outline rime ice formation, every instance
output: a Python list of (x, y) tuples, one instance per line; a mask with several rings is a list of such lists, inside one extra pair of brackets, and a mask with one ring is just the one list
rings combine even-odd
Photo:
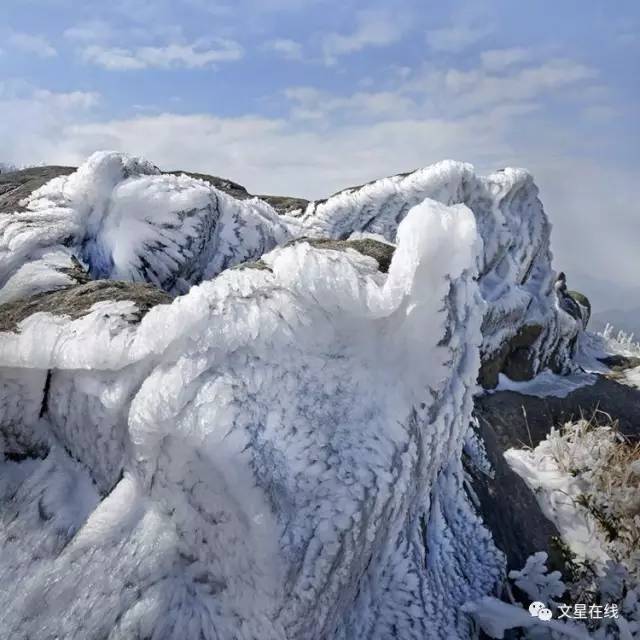
[(24, 211), (0, 215), (0, 284), (2, 291), (1, 303), (26, 294), (68, 284), (61, 278), (60, 267), (72, 268), (71, 254), (83, 261), (92, 277), (150, 282), (171, 293), (185, 293), (190, 286), (215, 275), (229, 266), (261, 255), (289, 238), (286, 226), (271, 207), (258, 199), (239, 201), (200, 180), (184, 175), (161, 175), (159, 170), (147, 161), (115, 153), (96, 153), (73, 174), (55, 178), (33, 193), (26, 201)]
[(149, 282), (174, 295), (185, 293), (191, 286), (214, 276), (229, 267), (255, 258), (292, 238), (303, 236), (342, 239), (372, 235), (394, 243), (399, 223), (411, 208), (428, 197), (447, 205), (463, 203), (473, 211), (484, 246), (478, 265), (481, 293), (487, 305), (483, 323), (483, 380), (489, 386), (496, 386), (501, 369), (514, 378), (529, 378), (546, 366), (565, 372), (581, 325), (566, 310), (555, 290), (549, 245), (550, 227), (530, 175), (522, 169), (505, 169), (485, 178), (476, 176), (471, 165), (446, 161), (412, 173), (379, 180), (362, 187), (347, 190), (281, 217), (269, 204), (257, 198), (239, 200), (198, 179), (184, 175), (161, 174), (150, 162), (120, 154), (103, 152), (94, 154), (76, 173), (55, 178), (26, 198), (24, 211), (0, 214), (0, 303), (70, 284), (76, 261), (80, 261), (92, 277)]
[(483, 342), (482, 353), (491, 387), (497, 383), (497, 373), (510, 355), (504, 351), (505, 344), (515, 338), (511, 374), (524, 369), (528, 378), (546, 366), (565, 372), (581, 325), (560, 307), (555, 291), (549, 244), (550, 228), (531, 175), (524, 170), (507, 168), (486, 177), (478, 177), (470, 164), (445, 161), (408, 174), (395, 176), (343, 191), (325, 201), (310, 204), (299, 219), (306, 235), (344, 238), (364, 233), (378, 235), (393, 243), (400, 222), (411, 208), (428, 197), (448, 205), (463, 203), (473, 210), (484, 246), (478, 265), (481, 293), (487, 304), (483, 325)]
[[(30, 196), (23, 211), (0, 214), (0, 307), (11, 319), (0, 337), (0, 443), (6, 455), (0, 466), (0, 576), (8, 587), (0, 595), (0, 630), (6, 637), (232, 639), (468, 638), (473, 624), (461, 607), (492, 592), (503, 576), (504, 562), (468, 498), (461, 458), (469, 427), (479, 365), (527, 326), (540, 326), (529, 346), (534, 369), (568, 354), (578, 325), (556, 305), (548, 244), (549, 227), (528, 174), (510, 169), (482, 180), (468, 166), (451, 162), (342, 193), (286, 217), (258, 199), (237, 200), (189, 176), (160, 175), (148, 162), (111, 152), (95, 155), (75, 173), (55, 179)], [(142, 314), (134, 293), (77, 307), (86, 290), (96, 295), (95, 284), (75, 284), (82, 277), (150, 282), (173, 296)], [(396, 247), (388, 269), (348, 243), (319, 244), (303, 237), (353, 238), (375, 234)], [(50, 291), (77, 292), (72, 310)], [(19, 306), (20, 299), (32, 295), (35, 307)]]

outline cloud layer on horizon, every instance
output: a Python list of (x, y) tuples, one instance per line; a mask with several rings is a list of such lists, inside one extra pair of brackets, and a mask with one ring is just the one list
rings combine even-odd
[[(214, 7), (199, 0), (183, 0), (185, 15), (196, 10), (217, 28), (205, 38), (188, 19), (168, 21), (169, 5), (159, 2), (145, 24), (141, 13), (119, 25), (126, 6), (138, 5), (137, 0), (115, 0), (111, 16), (90, 10), (88, 19), (74, 19), (59, 29), (59, 39), (40, 29), (32, 40), (20, 19), (8, 28), (23, 39), (4, 37), (1, 59), (17, 59), (13, 76), (0, 83), (0, 135), (5, 162), (78, 164), (95, 149), (111, 148), (145, 156), (165, 169), (182, 168), (222, 175), (245, 184), (250, 191), (320, 197), (344, 187), (448, 158), (471, 161), (483, 172), (509, 165), (527, 166), (534, 174), (554, 227), (553, 246), (559, 268), (597, 274), (602, 279), (633, 287), (639, 267), (640, 211), (633, 189), (638, 172), (632, 158), (638, 134), (622, 81), (611, 74), (610, 61), (589, 56), (575, 43), (564, 43), (559, 33), (547, 42), (502, 41), (498, 25), (478, 19), (472, 4), (464, 4), (456, 14), (440, 16), (437, 25), (409, 0), (400, 20), (385, 6), (362, 11), (346, 4), (321, 30), (311, 19), (296, 31), (289, 26), (294, 17), (317, 15), (317, 22), (324, 20), (322, 0), (303, 5), (295, 0), (272, 0), (254, 7), (242, 33), (223, 3)], [(627, 22), (610, 26), (619, 39), (620, 56), (639, 53)], [(64, 77), (47, 83), (46, 65), (64, 65)], [(21, 64), (29, 73), (18, 75)]]

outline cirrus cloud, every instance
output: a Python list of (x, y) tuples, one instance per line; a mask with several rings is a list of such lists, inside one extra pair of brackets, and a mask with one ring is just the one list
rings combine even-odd
[(83, 50), (82, 55), (85, 60), (109, 70), (136, 70), (152, 68), (162, 69), (181, 68), (193, 69), (213, 66), (220, 63), (236, 61), (242, 58), (244, 54), (243, 48), (236, 41), (225, 39), (217, 39), (210, 44), (200, 41), (189, 44), (170, 44), (163, 46), (144, 46), (135, 48), (113, 47), (107, 47), (100, 45), (90, 45)]

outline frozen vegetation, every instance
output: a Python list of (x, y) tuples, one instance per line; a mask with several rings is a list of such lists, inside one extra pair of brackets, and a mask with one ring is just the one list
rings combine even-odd
[[(566, 584), (553, 577), (555, 593), (550, 593), (546, 587), (551, 577), (546, 568), (546, 556), (538, 554), (527, 563), (537, 577), (524, 581), (520, 572), (511, 572), (510, 576), (518, 587), (525, 590), (531, 599), (543, 601), (561, 616), (563, 602), (581, 602), (587, 611), (596, 611), (600, 616), (576, 621), (564, 618), (564, 627), (533, 620), (520, 607), (488, 598), (468, 606), (488, 634), (498, 637), (509, 627), (525, 630), (525, 638), (538, 638), (555, 628), (561, 637), (633, 640), (640, 637), (640, 442), (623, 437), (609, 416), (596, 414), (589, 420), (584, 418), (550, 430), (548, 436), (533, 449), (510, 449), (505, 454), (507, 461), (535, 494), (543, 512), (557, 527), (565, 547), (568, 578)], [(640, 345), (634, 342), (633, 337), (608, 326), (601, 334), (583, 334), (581, 359), (583, 363), (597, 362), (595, 355), (611, 354), (626, 357), (640, 357)], [(631, 368), (620, 377), (621, 382), (640, 388), (634, 377), (638, 368)], [(603, 611), (615, 608), (616, 616), (605, 616)], [(553, 396), (559, 387), (556, 382), (548, 391)], [(535, 379), (520, 386), (534, 385)]]
[(17, 211), (0, 213), (0, 303), (7, 319), (0, 333), (0, 420), (2, 525), (0, 529), (0, 631), (8, 638), (340, 639), (367, 638), (471, 638), (478, 632), (474, 607), (502, 584), (506, 564), (470, 500), (462, 458), (463, 447), (482, 465), (481, 447), (474, 447), (469, 429), (478, 377), (492, 387), (503, 372), (532, 376), (548, 368), (568, 374), (583, 323), (553, 284), (548, 222), (529, 173), (508, 168), (483, 179), (467, 164), (447, 162), (349, 190), (283, 215), (258, 197), (239, 200), (194, 177), (163, 174), (145, 159), (99, 152), (71, 175), (54, 178), (27, 198)]
[[(526, 629), (525, 638), (537, 638), (554, 628), (564, 637), (632, 640), (640, 637), (640, 444), (627, 441), (617, 432), (615, 423), (599, 427), (595, 421), (582, 420), (564, 425), (560, 430), (552, 428), (547, 438), (532, 450), (508, 450), (505, 455), (509, 463), (536, 495), (544, 514), (557, 525), (565, 546), (568, 580), (563, 583), (558, 572), (548, 573), (546, 566), (546, 554), (537, 554), (529, 559), (524, 572), (512, 571), (509, 577), (534, 601), (543, 601), (556, 615), (555, 625), (533, 620), (519, 607), (487, 598), (468, 607), (489, 634), (498, 638), (505, 629), (516, 627)], [(585, 610), (583, 619), (571, 619), (573, 615), (561, 616), (566, 603), (581, 603)], [(587, 611), (596, 612), (596, 616), (586, 615)], [(605, 611), (613, 612), (617, 615), (604, 615)]]

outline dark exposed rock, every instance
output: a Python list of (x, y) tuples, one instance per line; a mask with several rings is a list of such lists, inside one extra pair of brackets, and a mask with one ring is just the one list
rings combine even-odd
[(587, 326), (591, 312), (591, 306), (587, 297), (580, 292), (568, 290), (566, 276), (564, 272), (560, 272), (557, 277), (555, 284), (555, 288), (560, 308), (582, 324), (583, 329)]
[(293, 240), (290, 244), (305, 242), (316, 248), (340, 251), (345, 251), (348, 249), (352, 249), (362, 254), (373, 258), (378, 262), (379, 270), (383, 273), (387, 273), (395, 250), (395, 246), (369, 238), (350, 240), (336, 240), (328, 238), (310, 238), (304, 237)]
[[(330, 196), (331, 197), (350, 191), (355, 191), (367, 186), (373, 184), (379, 180), (375, 179), (365, 183), (341, 189)], [(398, 173), (391, 176), (394, 178), (405, 178), (419, 170), (415, 169), (414, 170)], [(314, 201), (317, 203), (321, 202), (326, 201), (326, 199), (321, 201)]]
[(607, 377), (599, 376), (594, 384), (578, 388), (563, 398), (548, 396), (542, 398), (520, 394), (512, 391), (500, 391), (476, 397), (476, 413), (493, 426), (500, 444), (504, 450), (511, 447), (535, 446), (545, 438), (552, 426), (583, 417), (606, 420), (607, 416), (617, 420), (620, 432), (631, 439), (640, 439), (640, 390), (617, 382)]
[(306, 199), (293, 197), (284, 196), (258, 195), (257, 197), (271, 205), (279, 214), (288, 214), (298, 209), (302, 213), (310, 202)]
[(46, 183), (56, 177), (63, 175), (68, 175), (74, 172), (76, 168), (63, 166), (46, 166), (42, 167), (35, 167), (3, 174), (0, 174), (0, 212), (8, 212), (21, 210), (20, 201), (29, 196), (32, 192), (41, 187)]
[(72, 267), (68, 268), (60, 268), (59, 271), (67, 275), (71, 278), (78, 284), (85, 284), (91, 281), (92, 279), (90, 275), (75, 256), (71, 256)]
[[(498, 435), (490, 422), (480, 415), (479, 420), (480, 434), (484, 441), (487, 456), (494, 472), (494, 476), (490, 477), (472, 468), (468, 469), (473, 479), (472, 486), (480, 504), (480, 508), (485, 524), (492, 534), (495, 544), (506, 556), (508, 570), (522, 568), (530, 555), (543, 549), (549, 553), (553, 551), (553, 540), (560, 536), (554, 524), (545, 517), (540, 508), (534, 495), (523, 480), (511, 469), (503, 455), (505, 449)], [(557, 563), (553, 568), (561, 570)]]
[(579, 292), (575, 291), (567, 291), (568, 296), (573, 300), (580, 305), (581, 309), (581, 315), (583, 322), (583, 326), (586, 328), (591, 315), (591, 305), (589, 299), (583, 294)]
[(507, 341), (494, 353), (484, 357), (479, 374), (479, 382), (485, 389), (494, 389), (498, 383), (498, 373), (505, 373), (511, 380), (518, 381), (529, 380), (534, 376), (533, 355), (531, 348), (542, 333), (543, 327), (538, 324), (524, 325), (517, 334)]
[[(5, 173), (0, 173), (0, 212), (18, 211), (23, 209), (19, 203), (37, 189), (56, 177), (73, 173), (76, 167), (58, 166), (48, 166), (36, 167)], [(279, 213), (288, 213), (297, 209), (304, 209), (309, 201), (305, 199), (286, 196), (261, 195), (255, 196), (247, 191), (245, 187), (231, 180), (201, 173), (175, 170), (163, 173), (178, 175), (184, 174), (197, 179), (204, 180), (216, 188), (240, 200), (257, 197), (267, 202)]]
[(247, 199), (253, 196), (246, 190), (245, 187), (230, 180), (205, 174), (192, 172), (175, 170), (176, 171), (169, 171), (164, 173), (175, 175), (180, 175), (184, 174), (193, 178), (205, 181), (221, 191), (230, 195), (238, 199)]
[(615, 372), (621, 372), (627, 369), (634, 368), (640, 366), (640, 358), (633, 356), (626, 356), (618, 354), (614, 354), (603, 358), (599, 358), (600, 361)]
[(632, 440), (640, 440), (640, 391), (618, 383), (606, 377), (599, 377), (595, 384), (577, 389), (564, 398), (529, 396), (510, 391), (501, 391), (476, 397), (475, 412), (487, 454), (495, 474), (492, 479), (473, 468), (469, 468), (472, 478), (472, 487), (479, 500), (481, 514), (497, 545), (506, 555), (508, 568), (521, 568), (530, 554), (542, 550), (548, 552), (550, 568), (565, 571), (564, 558), (557, 540), (559, 535), (555, 527), (543, 514), (534, 495), (521, 478), (511, 470), (503, 454), (509, 448), (535, 447), (547, 436), (552, 426), (560, 426), (566, 422), (583, 416), (607, 424), (609, 417), (617, 420), (620, 432)]
[(47, 312), (57, 315), (63, 315), (75, 319), (87, 314), (94, 303), (105, 301), (133, 301), (137, 307), (135, 321), (139, 321), (154, 305), (170, 303), (171, 299), (166, 293), (149, 284), (107, 280), (96, 280), (83, 284), (75, 285), (59, 290), (36, 294), (30, 298), (11, 302), (0, 305), (0, 331), (7, 332), (14, 331), (19, 323), (34, 313)]
[(306, 199), (284, 196), (260, 195), (255, 196), (247, 191), (245, 187), (230, 180), (205, 174), (185, 171), (171, 171), (166, 173), (177, 175), (185, 174), (191, 177), (207, 182), (216, 188), (240, 200), (257, 197), (271, 205), (278, 213), (288, 213), (297, 209), (304, 209), (308, 203)]
[(230, 268), (230, 270), (242, 270), (247, 269), (266, 270), (271, 272), (272, 270), (262, 259), (250, 262), (244, 262)]
[(567, 313), (574, 319), (584, 323), (580, 306), (572, 297), (565, 293), (566, 294), (559, 295), (558, 300), (560, 308)]

